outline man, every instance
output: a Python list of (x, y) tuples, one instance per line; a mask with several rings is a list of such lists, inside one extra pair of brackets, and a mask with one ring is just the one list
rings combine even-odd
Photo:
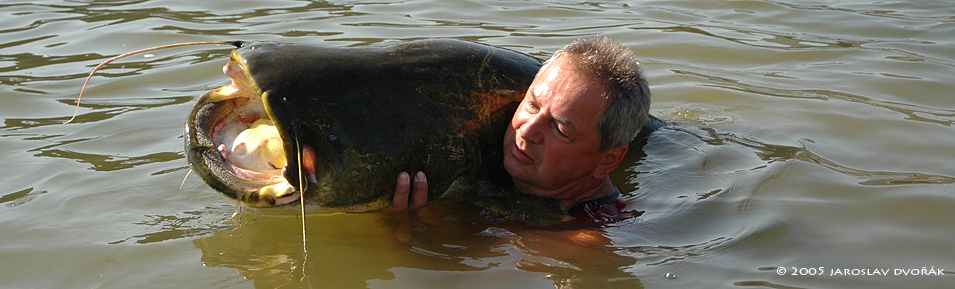
[[(622, 47), (617, 42), (605, 37), (593, 37), (580, 39), (560, 49), (542, 66), (514, 115), (506, 131), (503, 145), (505, 169), (511, 177), (515, 189), (520, 192), (558, 199), (562, 208), (572, 214), (590, 205), (592, 209), (619, 201), (619, 190), (607, 176), (619, 165), (629, 149), (629, 143), (637, 134), (647, 119), (650, 100), (648, 84), (630, 50)], [(410, 176), (404, 172), (399, 175), (392, 206), (399, 209), (422, 207), (427, 202), (427, 182), (424, 172), (417, 172), (411, 193)]]

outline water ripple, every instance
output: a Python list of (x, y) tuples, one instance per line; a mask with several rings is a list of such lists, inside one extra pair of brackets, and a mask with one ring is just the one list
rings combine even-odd
[[(934, 22), (949, 23), (955, 22), (955, 16), (952, 15), (953, 10), (951, 5), (942, 1), (924, 1), (917, 4), (922, 8), (917, 10), (918, 13), (929, 14), (937, 14), (935, 15), (922, 15), (908, 14), (902, 11), (887, 10), (885, 5), (879, 5), (879, 8), (869, 8), (865, 7), (853, 8), (842, 8), (831, 5), (824, 5), (820, 4), (816, 5), (791, 3), (778, 1), (777, 4), (798, 10), (821, 11), (834, 11), (860, 15), (903, 20)], [(844, 5), (858, 5), (855, 3), (848, 3)], [(897, 7), (900, 9), (908, 7)], [(892, 5), (896, 7), (902, 5)]]
[(674, 70), (675, 73), (693, 76), (703, 79), (709, 80), (710, 84), (703, 85), (769, 96), (786, 98), (828, 100), (832, 99), (878, 107), (906, 115), (909, 120), (938, 124), (949, 127), (955, 122), (955, 110), (943, 109), (903, 103), (879, 100), (855, 94), (819, 89), (811, 89), (791, 90), (748, 84), (738, 80), (695, 72), (683, 70)]
[(799, 147), (764, 143), (760, 141), (737, 136), (731, 133), (721, 133), (710, 127), (684, 126), (669, 126), (665, 129), (683, 132), (693, 136), (708, 144), (718, 146), (730, 144), (741, 145), (755, 150), (756, 155), (761, 159), (770, 162), (798, 160), (816, 164), (836, 172), (863, 180), (858, 184), (872, 186), (914, 184), (950, 184), (955, 183), (955, 177), (918, 173), (874, 171), (859, 170), (841, 165), (820, 156), (810, 151), (804, 146)]

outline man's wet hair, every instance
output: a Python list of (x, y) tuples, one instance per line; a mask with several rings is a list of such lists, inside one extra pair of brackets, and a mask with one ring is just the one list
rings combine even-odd
[(546, 61), (545, 65), (563, 56), (572, 57), (575, 71), (584, 75), (589, 75), (592, 79), (603, 83), (606, 90), (605, 96), (610, 98), (609, 105), (599, 120), (597, 126), (600, 137), (598, 151), (604, 151), (617, 147), (627, 145), (636, 136), (647, 119), (650, 102), (650, 92), (646, 78), (640, 65), (635, 59), (631, 50), (623, 47), (615, 40), (601, 36), (593, 36), (579, 39), (556, 51), (552, 57)]

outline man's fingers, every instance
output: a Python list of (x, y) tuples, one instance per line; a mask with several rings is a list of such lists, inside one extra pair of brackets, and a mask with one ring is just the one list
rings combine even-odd
[[(415, 177), (415, 182), (413, 192), (411, 198), (411, 203), (410, 207), (414, 209), (422, 207), (427, 203), (428, 197), (428, 186), (426, 176), (424, 172), (418, 171)], [(407, 198), (407, 194), (405, 197)]]
[(407, 172), (401, 172), (398, 176), (397, 182), (393, 198), (392, 207), (398, 209), (408, 209), (408, 200), (410, 188), (410, 178)]

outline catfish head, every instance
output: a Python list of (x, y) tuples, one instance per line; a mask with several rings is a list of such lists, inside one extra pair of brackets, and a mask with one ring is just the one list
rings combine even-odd
[(397, 174), (402, 171), (426, 171), (429, 176), (429, 199), (455, 199), (476, 189), (475, 182), (500, 169), (496, 164), (502, 158), (493, 150), (500, 150), (503, 131), (541, 64), (538, 59), (510, 50), (461, 40), (437, 39), (406, 42), (390, 46), (341, 48), (268, 42), (249, 42), (234, 50), (222, 71), (232, 80), (231, 84), (205, 93), (196, 103), (185, 123), (185, 140), (187, 156), (191, 168), (211, 187), (243, 206), (272, 211), (298, 212), (299, 206), (288, 205), (301, 199), (309, 213), (370, 211), (390, 206)]

